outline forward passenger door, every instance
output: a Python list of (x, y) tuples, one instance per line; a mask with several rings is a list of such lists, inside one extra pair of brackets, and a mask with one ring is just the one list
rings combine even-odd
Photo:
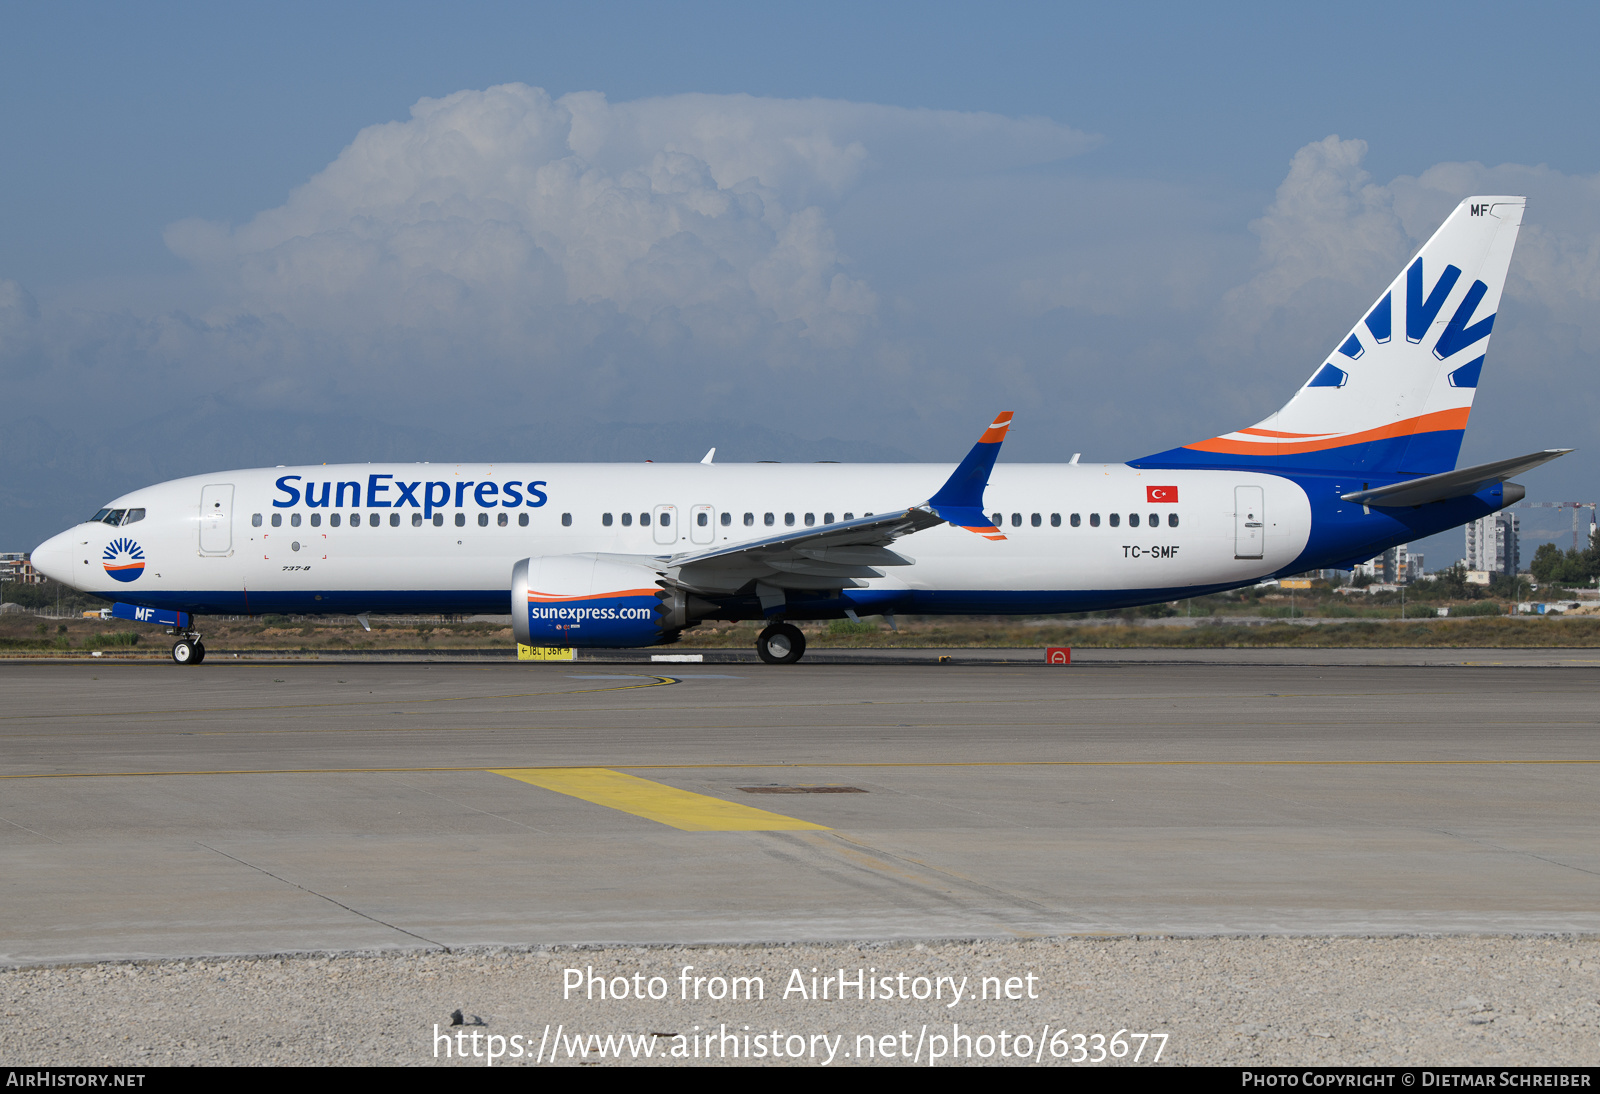
[(233, 484), (209, 484), (202, 487), (199, 520), (199, 552), (203, 555), (225, 555), (231, 552), (231, 522), (234, 488)]

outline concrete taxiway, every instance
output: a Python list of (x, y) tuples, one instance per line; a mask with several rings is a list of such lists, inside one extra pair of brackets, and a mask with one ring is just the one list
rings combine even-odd
[(1101, 658), (1063, 668), (1017, 664), (575, 664), (215, 662), (192, 668), (121, 662), (0, 664), (0, 963), (315, 950), (590, 943), (1000, 937), (1071, 933), (1595, 932), (1600, 929), (1600, 716), (1594, 702), (1600, 671), (1588, 651), (1535, 651), (1544, 662), (1444, 664), (1350, 663), (1352, 651), (1295, 651), (1292, 665), (1218, 656), (1214, 664)]

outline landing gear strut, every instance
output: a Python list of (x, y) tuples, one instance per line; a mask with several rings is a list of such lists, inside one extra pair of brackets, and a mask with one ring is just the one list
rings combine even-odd
[(806, 650), (806, 641), (802, 632), (795, 626), (785, 622), (777, 622), (770, 625), (761, 632), (756, 641), (757, 652), (762, 661), (769, 664), (793, 664), (800, 660)]

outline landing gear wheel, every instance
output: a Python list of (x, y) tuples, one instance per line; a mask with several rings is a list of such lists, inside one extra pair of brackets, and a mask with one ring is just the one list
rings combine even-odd
[(800, 660), (806, 650), (806, 641), (802, 632), (796, 627), (787, 623), (776, 623), (764, 629), (758, 637), (756, 645), (757, 652), (762, 661), (769, 664), (793, 664)]
[(174, 644), (171, 655), (174, 662), (179, 665), (197, 664), (203, 656), (197, 643), (192, 643), (187, 640), (180, 640)]
[(205, 658), (205, 648), (201, 642), (197, 640), (192, 644), (193, 654), (190, 664), (200, 664)]

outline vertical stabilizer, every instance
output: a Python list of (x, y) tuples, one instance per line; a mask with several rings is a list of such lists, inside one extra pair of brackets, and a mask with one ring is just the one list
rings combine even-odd
[(1359, 470), (1378, 475), (1433, 474), (1453, 469), (1467, 423), (1524, 208), (1523, 197), (1479, 196), (1465, 199), (1282, 409), (1256, 425), (1132, 462), (1140, 466), (1195, 466), (1346, 471)]

